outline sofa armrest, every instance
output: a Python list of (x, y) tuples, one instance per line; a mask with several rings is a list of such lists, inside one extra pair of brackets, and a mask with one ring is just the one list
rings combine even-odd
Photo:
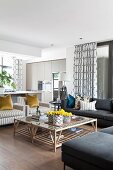
[(26, 115), (29, 116), (30, 116), (29, 111), (29, 105), (25, 105), (26, 107)]
[(14, 103), (13, 106), (13, 108), (19, 110), (23, 111), (23, 116), (26, 116), (26, 105), (22, 105), (17, 103)]

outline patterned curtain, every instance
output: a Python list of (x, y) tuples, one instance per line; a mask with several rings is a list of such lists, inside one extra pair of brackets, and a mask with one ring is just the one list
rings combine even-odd
[(13, 75), (14, 81), (16, 85), (16, 90), (22, 90), (23, 88), (23, 64), (22, 59), (19, 59), (13, 58)]
[(93, 42), (91, 43), (89, 43), (78, 45), (75, 46), (74, 59), (73, 76), (74, 80), (73, 85), (74, 83), (74, 92), (75, 96), (78, 95), (84, 96), (97, 97), (97, 51), (97, 43)]

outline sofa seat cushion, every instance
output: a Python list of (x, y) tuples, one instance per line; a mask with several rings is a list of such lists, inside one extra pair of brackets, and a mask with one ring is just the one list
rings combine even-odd
[(71, 112), (76, 115), (82, 116), (95, 118), (100, 119), (111, 121), (113, 121), (113, 112), (102, 110), (98, 110), (94, 111), (90, 110), (78, 110), (66, 108), (66, 111)]
[(97, 166), (101, 168), (106, 170), (107, 169), (113, 169), (113, 136), (105, 133), (97, 132), (79, 138), (73, 139), (69, 141), (62, 144), (62, 150), (64, 153), (81, 160), (88, 162)]
[(11, 117), (19, 116), (23, 116), (23, 111), (15, 109), (11, 110), (6, 110), (0, 111), (0, 118)]

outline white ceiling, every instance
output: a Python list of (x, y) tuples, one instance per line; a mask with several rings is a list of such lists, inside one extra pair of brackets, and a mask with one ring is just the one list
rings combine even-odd
[[(93, 41), (101, 41), (106, 40), (113, 39), (113, 0), (0, 0), (0, 39), (28, 45), (35, 46), (43, 48), (50, 47), (50, 44), (54, 44), (54, 47), (65, 47), (72, 46), (79, 43)], [(79, 40), (80, 37), (83, 37), (83, 40)]]

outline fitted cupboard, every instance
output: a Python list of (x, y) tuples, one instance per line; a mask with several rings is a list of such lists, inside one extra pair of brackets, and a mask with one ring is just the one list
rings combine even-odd
[(52, 100), (53, 93), (52, 86), (53, 76), (52, 78), (52, 73), (55, 73), (66, 72), (66, 59), (61, 59), (57, 60), (47, 61), (42, 62), (32, 63), (28, 63), (26, 67), (26, 88), (27, 90), (31, 90), (35, 91), (39, 90), (38, 87), (38, 83), (40, 82), (44, 83), (44, 89), (41, 90), (41, 95), (40, 100), (45, 103), (47, 103)]

